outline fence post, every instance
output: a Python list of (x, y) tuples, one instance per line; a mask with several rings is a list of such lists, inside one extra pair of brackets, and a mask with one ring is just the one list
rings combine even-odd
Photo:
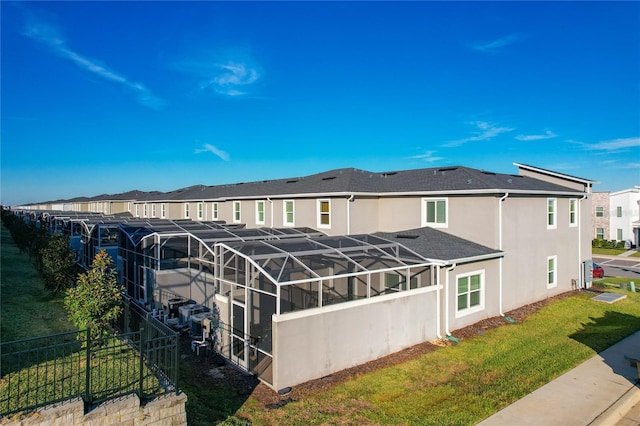
[(90, 326), (88, 326), (86, 330), (86, 362), (85, 360), (86, 367), (85, 372), (86, 370), (85, 383), (85, 400), (87, 404), (91, 404), (90, 378), (91, 376), (91, 341)]
[(145, 339), (146, 341), (145, 334), (145, 327), (140, 327), (140, 345), (139, 354), (140, 358), (139, 365), (139, 398), (142, 400), (144, 396), (143, 389), (143, 382), (144, 374), (143, 370), (144, 366), (144, 361)]

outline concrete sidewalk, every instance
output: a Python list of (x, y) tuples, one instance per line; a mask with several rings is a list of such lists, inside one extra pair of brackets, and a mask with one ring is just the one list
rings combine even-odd
[(484, 426), (509, 425), (545, 425), (549, 426), (624, 425), (634, 424), (632, 419), (637, 416), (640, 409), (640, 388), (638, 384), (638, 368), (630, 365), (629, 358), (640, 359), (640, 330), (598, 354), (561, 376), (519, 400), (478, 424)]

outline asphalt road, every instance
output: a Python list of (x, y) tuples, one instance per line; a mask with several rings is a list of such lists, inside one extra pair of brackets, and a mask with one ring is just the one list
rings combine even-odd
[(593, 256), (593, 262), (604, 268), (604, 277), (620, 277), (637, 278), (637, 286), (640, 286), (640, 258), (600, 258), (602, 257)]

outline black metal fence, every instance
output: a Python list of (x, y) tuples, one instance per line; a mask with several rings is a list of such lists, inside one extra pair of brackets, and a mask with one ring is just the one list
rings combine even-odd
[[(114, 326), (121, 331), (112, 338), (91, 339), (90, 330), (72, 332), (0, 344), (0, 417), (79, 397), (83, 399), (87, 408), (110, 399), (136, 393), (143, 402), (162, 395), (178, 392), (178, 335), (132, 302), (125, 300), (124, 314)], [(86, 342), (84, 348), (81, 342)]]

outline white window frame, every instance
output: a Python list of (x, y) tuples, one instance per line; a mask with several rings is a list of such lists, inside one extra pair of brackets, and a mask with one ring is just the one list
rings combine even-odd
[(217, 202), (212, 202), (212, 220), (219, 220), (219, 211), (218, 209), (219, 207)]
[(621, 228), (617, 228), (617, 237), (616, 241), (623, 241), (623, 229)]
[(233, 223), (240, 223), (241, 221), (241, 202), (239, 201), (233, 201)]
[(204, 205), (201, 201), (200, 203), (197, 203), (197, 216), (198, 220), (203, 220), (204, 218)]
[(151, 217), (154, 218), (156, 217), (157, 210), (156, 209), (156, 205), (154, 202), (151, 206)]
[[(421, 216), (421, 220), (422, 226), (429, 226), (435, 228), (448, 228), (448, 214), (449, 210), (448, 201), (448, 197), (437, 197), (435, 198), (423, 198), (422, 201)], [(443, 201), (444, 205), (444, 222), (438, 222), (438, 203)], [(434, 221), (428, 221), (428, 207), (429, 203), (434, 203)]]
[[(558, 269), (557, 260), (557, 255), (547, 257), (546, 269), (547, 273), (547, 288), (553, 288), (557, 286), (557, 273)], [(550, 261), (553, 261), (553, 269), (550, 268)]]
[(595, 209), (595, 217), (604, 217), (604, 207), (602, 206), (596, 206)]
[(161, 218), (166, 218), (166, 205), (167, 204), (163, 203), (161, 205)]
[(546, 215), (547, 219), (547, 229), (557, 229), (557, 198), (547, 198), (547, 205), (546, 209), (547, 213)]
[(131, 202), (127, 202), (127, 211), (130, 212), (131, 212)]
[(618, 218), (622, 218), (623, 216), (623, 207), (621, 206), (617, 206), (616, 209), (616, 217)]
[[(331, 199), (317, 199), (317, 227), (327, 229), (331, 228)], [(328, 212), (322, 212), (321, 209), (323, 203), (327, 203), (328, 208)], [(322, 217), (327, 215), (328, 219), (328, 223), (322, 223)]]
[[(473, 271), (467, 273), (457, 274), (455, 278), (455, 302), (456, 318), (458, 318), (481, 311), (485, 309), (485, 290), (486, 286), (485, 279), (485, 269)], [(472, 292), (469, 284), (467, 292), (463, 293), (467, 295), (467, 307), (461, 310), (459, 309), (458, 302), (460, 295), (458, 285), (458, 281), (463, 278), (467, 278), (470, 285), (470, 277), (477, 275), (480, 277), (480, 300), (478, 305), (470, 306), (470, 295)]]
[(143, 206), (143, 217), (148, 217), (148, 205), (145, 203)]
[(570, 199), (569, 202), (569, 223), (570, 227), (576, 227), (577, 225), (577, 212), (578, 204), (577, 199)]
[[(604, 233), (605, 229), (603, 228), (597, 227), (596, 230), (596, 239), (604, 239)], [(598, 231), (602, 230), (601, 234), (599, 237), (600, 232)]]
[[(283, 225), (286, 226), (294, 226), (295, 224), (295, 201), (293, 200), (284, 200), (283, 203)], [(288, 217), (287, 204), (290, 203), (291, 207), (291, 214), (292, 220), (288, 222)]]
[(190, 207), (188, 202), (186, 203), (184, 203), (184, 217), (185, 219), (189, 219), (190, 217)]
[[(263, 200), (256, 200), (255, 205), (255, 220), (257, 225), (264, 225), (265, 223), (266, 214), (265, 209), (265, 201)], [(260, 212), (260, 205), (262, 208), (262, 212)], [(262, 216), (260, 219), (260, 214), (262, 214)]]
[(135, 207), (135, 217), (140, 217), (139, 212), (139, 204), (136, 204)]

